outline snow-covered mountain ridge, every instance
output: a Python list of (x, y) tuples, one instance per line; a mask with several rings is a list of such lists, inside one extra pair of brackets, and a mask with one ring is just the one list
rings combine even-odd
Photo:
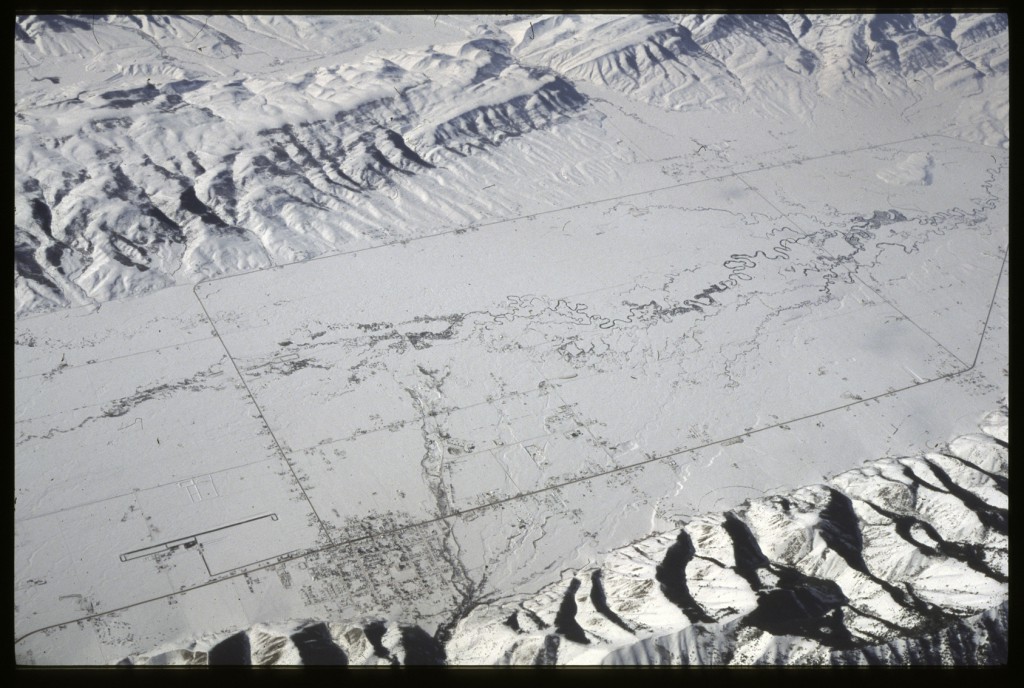
[(622, 664), (909, 664), (986, 664), (1007, 662), (1008, 418), (1005, 409), (985, 417), (981, 433), (959, 437), (942, 449), (915, 456), (874, 460), (822, 484), (748, 501), (733, 510), (697, 517), (675, 532), (656, 534), (613, 551), (590, 568), (562, 572), (565, 580), (526, 598), (474, 608), (455, 625), (432, 634), (400, 620), (370, 619), (357, 624), (338, 620), (260, 626), (226, 636), (209, 637), (125, 659), (125, 663), (291, 663)]
[[(1002, 147), (1008, 144), (1007, 19), (994, 15), (740, 15), (630, 16), (591, 15), (448, 17), (441, 20), (448, 42), (424, 45), (429, 18), (291, 17), (26, 16), (16, 19), (15, 310), (18, 315), (131, 296), (179, 283), (304, 260), (325, 254), (407, 239), (515, 214), (525, 206), (549, 208), (571, 206), (585, 188), (617, 185), (616, 152), (587, 131), (606, 126), (582, 87), (601, 87), (643, 104), (678, 112), (748, 113), (769, 126), (813, 127), (825, 111), (891, 118), (906, 129), (941, 115), (943, 133)], [(478, 176), (499, 173), (486, 198), (480, 198)], [(520, 147), (510, 161), (494, 155), (512, 139)], [(548, 180), (543, 201), (523, 178)], [(557, 146), (529, 134), (556, 131)]]

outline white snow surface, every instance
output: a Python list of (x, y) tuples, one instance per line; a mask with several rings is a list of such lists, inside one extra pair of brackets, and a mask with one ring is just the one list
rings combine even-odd
[[(71, 305), (109, 301), (211, 276), (253, 270), (465, 226), (525, 210), (561, 207), (621, 186), (630, 148), (682, 158), (675, 146), (639, 141), (671, 136), (689, 145), (711, 113), (719, 117), (706, 142), (709, 154), (749, 125), (776, 150), (798, 142), (805, 155), (815, 149), (809, 129), (829, 129), (832, 141), (892, 140), (926, 131), (1005, 148), (1008, 144), (1007, 31), (1004, 15), (624, 16), (594, 15), (405, 17), (119, 16), (27, 16), (16, 21), (16, 312), (20, 315)], [(554, 160), (540, 160), (523, 139), (524, 154), (495, 169), (485, 153), (507, 139), (554, 128)], [(568, 173), (538, 198), (535, 188), (508, 188), (560, 167)], [(928, 183), (913, 160), (884, 175), (895, 183)], [(764, 150), (730, 146), (730, 167), (764, 158)], [(594, 125), (632, 143), (596, 142), (579, 127)], [(630, 102), (680, 114), (660, 121), (630, 110)], [(479, 176), (495, 182), (489, 194), (464, 196)], [(864, 131), (833, 131), (858, 118), (873, 125)]]
[[(350, 663), (987, 662), (999, 652), (949, 651), (998, 634), (1005, 594), (1008, 367), (1008, 28), (1005, 14), (825, 15), (492, 15), (469, 16), (21, 16), (15, 22), (15, 656), (21, 664), (204, 663), (244, 657), (259, 664), (346, 658)], [(656, 572), (685, 531), (695, 552), (665, 590)], [(762, 609), (802, 599), (808, 617), (782, 622)], [(596, 571), (620, 624), (593, 606)], [(574, 578), (576, 614), (559, 613)], [(692, 603), (674, 592), (683, 572)]]
[[(444, 648), (449, 663), (481, 665), (534, 664), (748, 664), (910, 663), (914, 660), (948, 665), (990, 663), (998, 659), (995, 643), (1006, 643), (1005, 609), (1001, 626), (978, 622), (1006, 602), (1008, 577), (1006, 533), (982, 526), (978, 533), (956, 532), (962, 520), (974, 521), (977, 514), (962, 501), (950, 498), (947, 511), (935, 512), (928, 505), (934, 494), (913, 479), (894, 478), (913, 458), (872, 460), (821, 485), (747, 501), (726, 513), (701, 515), (682, 529), (693, 545), (693, 555), (684, 571), (695, 603), (712, 618), (695, 622), (666, 595), (662, 569), (672, 568), (666, 552), (676, 541), (675, 533), (654, 534), (609, 552), (589, 566), (562, 572), (562, 579), (534, 595), (501, 604), (482, 604), (460, 621)], [(753, 590), (734, 554), (736, 541), (723, 526), (723, 515), (736, 517), (753, 535), (766, 560), (759, 571), (760, 584), (777, 591), (782, 576), (802, 575), (811, 588), (832, 580), (841, 587), (843, 626), (851, 632), (848, 646), (836, 637), (773, 633), (760, 627), (751, 613), (767, 593)], [(954, 439), (943, 456), (951, 477), (993, 507), (1005, 508), (1005, 492), (991, 476), (1007, 477), (1007, 451), (989, 436), (978, 434)], [(307, 619), (290, 626), (246, 628), (253, 664), (296, 664), (294, 633), (314, 623)], [(851, 499), (862, 536), (864, 570), (828, 540), (830, 488)], [(898, 535), (896, 521), (899, 517), (920, 519), (927, 529), (943, 531), (944, 542), (974, 542), (985, 555), (1001, 554), (989, 569), (937, 550), (924, 531)], [(170, 649), (160, 648), (129, 657), (128, 662), (145, 664), (203, 664), (224, 636), (207, 636)], [(390, 659), (373, 653), (362, 627), (334, 620), (325, 624), (330, 638), (354, 664), (390, 664)], [(573, 617), (585, 633), (579, 640), (566, 640), (559, 625), (560, 608), (568, 598), (577, 605)], [(384, 648), (400, 663), (410, 659), (401, 635), (393, 628), (382, 636)], [(596, 607), (595, 588), (602, 591), (605, 606), (618, 616), (618, 623)], [(962, 635), (957, 643), (942, 642), (950, 632)], [(828, 615), (816, 615), (811, 626), (827, 623)], [(910, 595), (927, 602), (915, 611)], [(574, 594), (567, 593), (571, 581), (582, 582)], [(893, 511), (883, 516), (874, 507)]]

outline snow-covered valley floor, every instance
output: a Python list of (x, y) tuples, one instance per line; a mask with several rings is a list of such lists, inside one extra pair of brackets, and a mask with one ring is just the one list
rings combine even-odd
[[(913, 18), (915, 30), (972, 58), (923, 64), (905, 25), (779, 18), (748, 26), (710, 18), (447, 18), (433, 43), (426, 18), (322, 19), (189, 18), (20, 20), (17, 121), (15, 378), (15, 654), (23, 664), (202, 663), (225, 657), (268, 663), (308, 661), (469, 663), (999, 661), (998, 651), (955, 651), (1005, 623), (1006, 586), (1008, 167), (1003, 104), (1005, 29), (983, 17)], [(843, 60), (801, 47), (860, 28), (900, 46), (906, 90), (896, 93), (849, 74), (842, 101), (828, 72)], [(146, 36), (111, 77), (96, 74), (117, 60), (92, 49), (90, 32), (127, 52), (126, 32)], [(71, 51), (94, 56), (43, 85), (38, 78)], [(215, 33), (224, 63), (183, 56)], [(676, 52), (659, 67), (635, 65), (652, 43)], [(952, 650), (921, 650), (904, 639), (941, 633)], [(330, 27), (353, 42), (296, 41)]]

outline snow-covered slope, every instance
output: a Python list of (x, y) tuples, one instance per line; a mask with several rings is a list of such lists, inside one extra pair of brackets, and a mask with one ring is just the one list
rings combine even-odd
[(978, 95), (986, 88), (1004, 105), (1006, 85), (1006, 17), (1002, 15), (968, 16), (938, 15), (705, 15), (608, 17), (591, 15), (554, 17), (517, 23), (515, 54), (525, 61), (548, 65), (571, 78), (609, 86), (632, 97), (676, 110), (706, 108), (724, 111), (753, 112), (806, 122), (819, 104), (881, 105), (900, 99), (918, 100), (938, 94)]
[[(586, 132), (604, 119), (583, 92), (597, 86), (650, 106), (674, 111), (740, 113), (756, 127), (812, 128), (825, 111), (897, 119), (909, 131), (937, 120), (943, 133), (1004, 147), (1008, 142), (1007, 24), (1005, 15), (764, 15), (469, 17), (430, 17), (182, 17), (120, 16), (29, 16), (16, 19), (15, 308), (17, 315), (135, 295), (178, 283), (303, 260), (333, 252), (416, 237), (513, 213), (537, 192), (523, 181), (554, 169), (592, 167), (581, 183), (616, 185), (615, 152)], [(493, 151), (509, 141), (552, 130), (558, 144), (542, 146), (553, 155), (538, 156), (529, 142), (506, 168)], [(541, 208), (564, 207), (579, 199), (577, 185), (549, 184)], [(481, 199), (483, 174), (498, 188)]]
[[(362, 239), (374, 242), (417, 235), (408, 220), (425, 216), (422, 209), (394, 207), (393, 199), (380, 193), (367, 203), (365, 195), (391, 183), (392, 178), (433, 170), (448, 160), (552, 124), (586, 104), (586, 99), (561, 77), (514, 64), (501, 41), (481, 39), (414, 51), (394, 51), (388, 59), (376, 57), (278, 77), (251, 73), (239, 78), (212, 78), (187, 68), (158, 73), (130, 70), (66, 101), (26, 108), (18, 116), (17, 268), (20, 285), (19, 312), (91, 299), (102, 301), (159, 289), (181, 276), (193, 279), (307, 259)], [(111, 33), (126, 17), (83, 21), (75, 19), (23, 20), (24, 35), (34, 40), (21, 49), (30, 54), (83, 50), (83, 26)], [(142, 35), (153, 40), (181, 40), (181, 28), (175, 21), (143, 22)], [(212, 49), (244, 51), (237, 41), (223, 37)], [(433, 205), (437, 197), (420, 191), (416, 205)], [(51, 45), (49, 39), (71, 32), (78, 40)], [(462, 205), (457, 193), (445, 200), (454, 208)]]
[(873, 460), (824, 484), (752, 500), (730, 511), (699, 516), (676, 532), (658, 533), (614, 551), (592, 568), (563, 571), (564, 580), (532, 596), (473, 608), (454, 628), (442, 628), (432, 635), (415, 625), (372, 620), (354, 624), (343, 619), (250, 628), (230, 636), (204, 638), (125, 659), (125, 663), (302, 663), (609, 664), (912, 664), (990, 664), (1007, 662), (1008, 444), (1006, 409), (985, 418), (981, 433), (959, 437), (944, 447), (918, 456)]

